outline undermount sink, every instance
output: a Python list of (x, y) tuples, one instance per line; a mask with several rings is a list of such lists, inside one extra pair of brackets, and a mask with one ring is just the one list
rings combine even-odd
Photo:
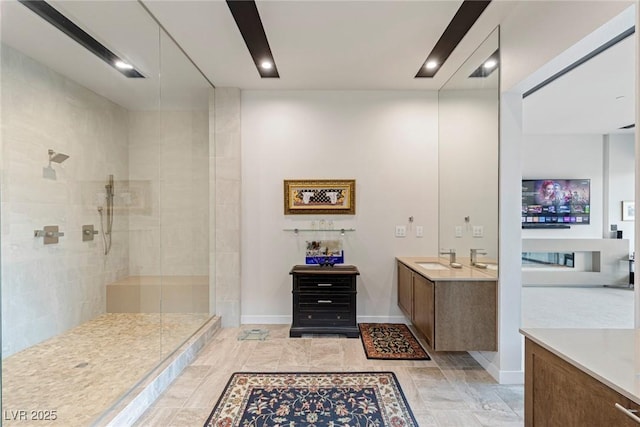
[(436, 262), (419, 262), (416, 264), (423, 268), (429, 270), (446, 270), (450, 269), (448, 267)]

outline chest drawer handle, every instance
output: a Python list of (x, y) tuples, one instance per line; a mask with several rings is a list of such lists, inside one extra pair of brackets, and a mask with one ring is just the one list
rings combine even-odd
[(318, 283), (317, 286), (320, 287), (330, 287), (333, 285), (330, 283)]
[(639, 412), (636, 410), (628, 409), (621, 405), (617, 403), (615, 403), (615, 407), (626, 415), (637, 423), (639, 423), (640, 425), (640, 418), (633, 413), (635, 413)]
[(332, 300), (317, 300), (318, 304), (331, 304), (332, 302)]

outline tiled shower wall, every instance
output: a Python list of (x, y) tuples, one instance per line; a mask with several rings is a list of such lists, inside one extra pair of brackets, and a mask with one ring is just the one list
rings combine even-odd
[(129, 174), (132, 186), (149, 191), (149, 195), (131, 210), (130, 217), (131, 244), (129, 267), (131, 275), (198, 276), (207, 276), (209, 267), (209, 140), (208, 111), (195, 111), (131, 112), (129, 124), (129, 151), (130, 167)]
[[(4, 44), (1, 49), (2, 119), (2, 283), (2, 352), (5, 357), (84, 322), (105, 311), (105, 284), (128, 275), (129, 243), (127, 212), (119, 211), (114, 217), (113, 246), (108, 256), (104, 255), (100, 233), (93, 242), (82, 242), (81, 225), (92, 224), (100, 231), (100, 218), (96, 207), (104, 204), (104, 187), (109, 174), (114, 174), (116, 195), (120, 189), (118, 180), (126, 179), (128, 172), (128, 113), (125, 109), (71, 81)], [(58, 225), (64, 234), (58, 244), (43, 245), (43, 239), (34, 237), (34, 232), (47, 225)], [(48, 148), (71, 156), (63, 163), (51, 165), (56, 172), (56, 180), (43, 178), (43, 169), (48, 163)]]

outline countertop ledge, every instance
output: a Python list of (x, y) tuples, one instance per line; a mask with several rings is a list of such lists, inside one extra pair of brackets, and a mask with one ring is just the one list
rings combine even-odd
[(532, 341), (589, 375), (636, 403), (640, 405), (640, 329), (550, 329), (523, 328), (519, 332)]
[(448, 267), (449, 262), (448, 258), (432, 257), (396, 257), (396, 260), (400, 262), (417, 273), (432, 281), (461, 281), (465, 280), (472, 281), (497, 281), (497, 272), (492, 270), (482, 269), (471, 267), (467, 258), (460, 258), (456, 261), (462, 264), (462, 268), (455, 268), (449, 267), (445, 270), (432, 270), (421, 267), (418, 263), (438, 263)]

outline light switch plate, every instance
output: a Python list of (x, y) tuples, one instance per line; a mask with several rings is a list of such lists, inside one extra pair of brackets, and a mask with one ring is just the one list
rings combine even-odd
[(463, 234), (463, 227), (461, 226), (455, 226), (455, 237), (457, 238), (461, 238)]
[(423, 237), (424, 235), (424, 230), (423, 226), (416, 226), (416, 237)]
[(483, 237), (483, 226), (473, 226), (473, 237)]
[(406, 226), (397, 225), (395, 229), (395, 237), (406, 237)]

